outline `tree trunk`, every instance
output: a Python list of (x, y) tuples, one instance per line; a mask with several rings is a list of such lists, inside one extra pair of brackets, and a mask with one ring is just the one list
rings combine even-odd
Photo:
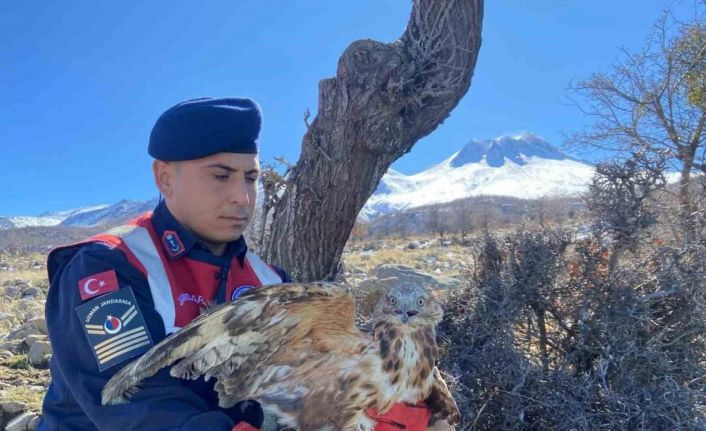
[(342, 252), (359, 212), (391, 164), (410, 150), (418, 140), (432, 132), (449, 114), (469, 88), (479, 49), (483, 6), (483, 0), (414, 0), (410, 20), (404, 33), (399, 40), (389, 44), (370, 40), (354, 41), (343, 53), (339, 60), (336, 77), (322, 80), (319, 84), (318, 114), (303, 137), (300, 159), (287, 178), (286, 191), (274, 210), (272, 228), (261, 253), (267, 260), (286, 269), (299, 281), (333, 279), (337, 273)]

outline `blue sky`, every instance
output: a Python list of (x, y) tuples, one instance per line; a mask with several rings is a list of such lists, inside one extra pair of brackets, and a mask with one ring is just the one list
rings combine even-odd
[[(307, 108), (316, 113), (318, 80), (333, 76), (338, 58), (349, 43), (362, 37), (391, 42), (402, 34), (412, 3), (407, 0), (323, 0), (275, 1), (265, 0), (145, 1), (62, 1), (24, 0), (0, 4), (0, 185), (0, 215), (24, 215), (118, 201), (122, 199), (143, 200), (156, 196), (146, 150), (148, 135), (155, 120), (165, 109), (182, 100), (203, 96), (252, 96), (262, 105), (265, 119), (261, 140), (261, 161), (270, 161), (279, 155), (296, 162), (304, 129), (303, 114)], [(620, 58), (619, 47), (641, 48), (656, 18), (673, 0), (574, 1), (558, 0), (486, 0), (483, 42), (471, 88), (445, 123), (392, 166), (405, 173), (414, 173), (442, 160), (471, 140), (528, 130), (559, 146), (563, 140), (562, 133), (580, 129), (587, 121), (566, 97), (569, 83), (606, 69)], [(684, 9), (694, 0), (684, 0), (676, 4)]]

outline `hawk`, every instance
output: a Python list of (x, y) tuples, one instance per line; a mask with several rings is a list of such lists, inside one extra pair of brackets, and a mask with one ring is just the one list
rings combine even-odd
[(102, 392), (103, 405), (127, 402), (142, 380), (171, 365), (170, 374), (176, 378), (191, 379), (215, 377), (220, 407), (227, 408), (244, 399), (257, 400), (265, 411), (275, 415), (280, 424), (299, 430), (333, 429), (338, 430), (372, 430), (377, 423), (365, 412), (372, 408), (382, 415), (398, 402), (414, 404), (425, 399), (432, 412), (431, 427), (452, 429), (460, 420), (459, 411), (435, 364), (437, 354), (436, 325), (441, 321), (443, 312), (437, 300), (423, 287), (415, 285), (393, 285), (382, 295), (372, 315), (370, 333), (365, 333), (355, 327), (355, 299), (344, 288), (330, 283), (290, 283), (269, 286), (247, 292), (237, 300), (208, 310), (182, 329), (170, 335), (137, 360), (123, 368), (107, 383)]

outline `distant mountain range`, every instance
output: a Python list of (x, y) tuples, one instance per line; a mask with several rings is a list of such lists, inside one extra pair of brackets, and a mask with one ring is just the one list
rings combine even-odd
[(472, 141), (442, 162), (416, 174), (406, 175), (390, 168), (383, 177), (376, 191), (363, 208), (361, 215), (368, 218), (377, 214), (452, 201), (466, 197), (479, 196), (501, 196), (525, 199), (533, 199), (543, 197), (564, 197), (575, 196), (586, 190), (594, 172), (594, 166), (571, 157), (540, 138), (530, 133), (523, 133), (517, 136), (503, 136), (493, 139)]
[(116, 204), (91, 206), (75, 209), (43, 213), (37, 216), (24, 216), (0, 217), (0, 230), (29, 227), (38, 227), (59, 226), (83, 228), (101, 226), (114, 226), (152, 209), (156, 206), (158, 198), (147, 201), (136, 201), (122, 200)]
[[(530, 199), (542, 197), (559, 197), (574, 196), (586, 190), (587, 185), (594, 173), (593, 167), (560, 151), (547, 142), (529, 133), (523, 133), (517, 136), (502, 136), (494, 139), (474, 140), (442, 162), (416, 174), (405, 175), (391, 168), (383, 178), (376, 191), (366, 204), (361, 213), (362, 217), (370, 217), (376, 214), (440, 203), (444, 203), (467, 197), (486, 195)], [(148, 201), (134, 201), (124, 200), (112, 205), (99, 205), (54, 212), (46, 212), (36, 216), (0, 217), (0, 230), (28, 227), (64, 226), (81, 228), (117, 225), (154, 208), (157, 202), (156, 198)]]

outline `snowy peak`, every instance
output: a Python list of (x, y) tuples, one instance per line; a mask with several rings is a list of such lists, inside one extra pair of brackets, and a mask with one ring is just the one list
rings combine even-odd
[(520, 166), (527, 164), (530, 158), (534, 157), (549, 160), (573, 160), (571, 157), (553, 147), (551, 144), (528, 132), (524, 132), (519, 135), (513, 136), (504, 135), (494, 139), (478, 140), (472, 141), (450, 159), (450, 166), (456, 168), (471, 163), (479, 163), (484, 162), (491, 167), (502, 167), (508, 160)]
[(110, 205), (98, 205), (94, 206), (83, 207), (76, 209), (65, 210), (50, 212), (44, 212), (37, 217), (42, 217), (59, 219), (64, 220), (69, 217), (79, 214), (83, 213), (102, 209), (107, 207)]
[(151, 210), (156, 206), (158, 198), (147, 201), (135, 201), (123, 200), (113, 205), (99, 205), (61, 211), (45, 212), (37, 216), (24, 216), (0, 217), (0, 230), (28, 227), (51, 226), (90, 227), (104, 225), (116, 225)]
[(72, 215), (63, 220), (61, 224), (65, 226), (84, 227), (89, 227), (101, 225), (113, 225), (121, 223), (152, 209), (156, 206), (159, 199), (155, 198), (148, 201), (135, 201), (123, 200), (113, 205), (100, 208), (93, 210)]
[(442, 162), (424, 171), (409, 176), (391, 169), (382, 178), (376, 191), (363, 208), (361, 215), (365, 218), (377, 214), (434, 204), (444, 203), (472, 196), (504, 196), (525, 199), (534, 199), (542, 197), (575, 196), (585, 191), (595, 171), (592, 166), (575, 159), (560, 151), (547, 142), (529, 133), (523, 133), (516, 136), (502, 136), (494, 139), (478, 140), (471, 142)]
[(101, 209), (107, 207), (107, 205), (98, 205), (66, 210), (50, 212), (45, 212), (36, 216), (20, 216), (0, 217), (0, 229), (8, 229), (28, 227), (47, 226), (55, 226), (60, 224), (66, 219), (76, 215)]

